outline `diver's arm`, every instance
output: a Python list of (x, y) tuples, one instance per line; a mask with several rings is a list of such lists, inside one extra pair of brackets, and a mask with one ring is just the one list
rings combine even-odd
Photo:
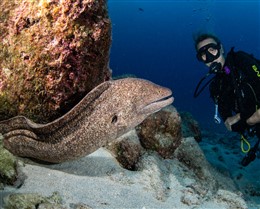
[(235, 99), (229, 99), (229, 101), (226, 97), (225, 101), (221, 100), (220, 99), (219, 108), (219, 112), (222, 118), (227, 129), (230, 131), (241, 133), (244, 131), (247, 126), (245, 120), (242, 120), (241, 117), (240, 113), (236, 113), (234, 116), (234, 112), (232, 110), (232, 103), (231, 101)]
[(232, 126), (240, 121), (241, 117), (240, 119), (240, 113), (239, 113), (235, 115), (227, 118), (225, 121), (225, 123), (224, 123), (226, 127), (229, 131), (235, 131), (233, 130), (234, 128)]
[(249, 116), (251, 117), (246, 120), (248, 121), (246, 121), (248, 125), (255, 125), (256, 123), (260, 123), (260, 109), (259, 109), (251, 116)]

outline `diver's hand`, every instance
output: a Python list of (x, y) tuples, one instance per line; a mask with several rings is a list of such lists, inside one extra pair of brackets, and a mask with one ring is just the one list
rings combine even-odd
[(252, 116), (248, 118), (246, 122), (247, 122), (248, 125), (255, 125), (255, 124), (260, 122), (260, 109), (258, 109)]
[(240, 113), (237, 114), (231, 117), (229, 117), (225, 120), (225, 124), (226, 128), (230, 131), (232, 131), (232, 130), (231, 126), (236, 123), (240, 120)]

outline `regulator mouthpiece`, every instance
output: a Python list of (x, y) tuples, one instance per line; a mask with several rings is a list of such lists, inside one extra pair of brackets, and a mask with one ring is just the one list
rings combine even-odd
[(212, 73), (210, 74), (215, 73), (213, 74), (221, 73), (221, 69), (222, 67), (221, 63), (217, 62), (213, 62), (210, 66), (209, 69), (209, 73)]

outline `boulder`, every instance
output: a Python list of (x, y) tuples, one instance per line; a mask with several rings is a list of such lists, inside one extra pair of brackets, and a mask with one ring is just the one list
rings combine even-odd
[(137, 170), (137, 165), (139, 161), (139, 159), (144, 152), (144, 148), (141, 145), (138, 137), (135, 130), (131, 130), (131, 131), (123, 135), (117, 139), (117, 140), (105, 148), (109, 149), (112, 152), (114, 157), (115, 157), (122, 167), (129, 170), (133, 170), (133, 171)]
[(2, 142), (3, 138), (1, 134), (0, 139), (0, 191), (4, 185), (12, 185), (18, 187), (22, 184), (25, 179), (25, 177), (21, 171), (20, 169), (21, 165), (15, 156), (14, 156), (7, 150), (3, 148), (3, 146)]
[(181, 120), (180, 116), (177, 111), (176, 108), (171, 105), (164, 108), (160, 112), (155, 113), (148, 117), (136, 128), (138, 137), (139, 137), (141, 144), (144, 148), (156, 151), (164, 158), (167, 158), (171, 157), (177, 147), (180, 145), (182, 136), (181, 125)]
[(23, 115), (37, 122), (43, 123), (51, 121), (59, 117), (68, 111), (84, 97), (89, 91), (102, 82), (111, 78), (111, 72), (108, 66), (109, 58), (109, 51), (111, 43), (111, 24), (107, 11), (106, 0), (65, 0), (61, 1), (53, 0), (42, 0), (38, 1), (22, 0), (2, 0), (0, 3), (0, 49), (0, 120), (6, 119), (18, 115)]

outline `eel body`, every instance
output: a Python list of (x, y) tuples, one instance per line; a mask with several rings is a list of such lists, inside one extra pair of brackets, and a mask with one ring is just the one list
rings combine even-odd
[(162, 87), (144, 79), (132, 78), (126, 78), (124, 79), (106, 81), (95, 88), (84, 97), (76, 106), (63, 116), (47, 124), (38, 124), (23, 116), (17, 116), (0, 122), (0, 133), (4, 135), (3, 143), (5, 148), (15, 155), (23, 157), (29, 157), (48, 162), (57, 163), (75, 159), (89, 154), (129, 131), (139, 124), (148, 116), (173, 102), (172, 92), (169, 88)]

